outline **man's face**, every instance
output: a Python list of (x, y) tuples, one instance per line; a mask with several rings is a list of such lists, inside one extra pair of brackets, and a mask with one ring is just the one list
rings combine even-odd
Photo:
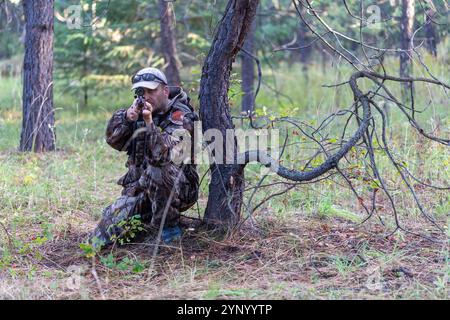
[(146, 101), (150, 103), (153, 107), (153, 113), (158, 113), (165, 112), (168, 102), (169, 90), (167, 86), (163, 85), (160, 85), (155, 89), (144, 88), (144, 97)]

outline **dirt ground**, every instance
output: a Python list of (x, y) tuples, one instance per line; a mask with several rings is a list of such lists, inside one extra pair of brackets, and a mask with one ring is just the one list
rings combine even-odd
[(264, 217), (257, 225), (248, 223), (240, 229), (225, 236), (219, 236), (198, 228), (189, 219), (184, 222), (189, 225), (181, 239), (168, 246), (160, 246), (158, 255), (153, 260), (154, 238), (148, 237), (137, 243), (124, 245), (105, 250), (93, 256), (79, 248), (88, 233), (79, 233), (80, 226), (72, 225), (49, 241), (32, 246), (25, 252), (12, 252), (9, 267), (1, 272), (0, 299), (247, 299), (449, 299), (448, 277), (449, 271), (448, 243), (445, 234), (434, 234), (435, 242), (404, 232), (399, 232), (386, 237), (386, 230), (379, 224), (371, 222), (358, 226), (339, 219), (292, 218), (281, 223), (276, 218)]

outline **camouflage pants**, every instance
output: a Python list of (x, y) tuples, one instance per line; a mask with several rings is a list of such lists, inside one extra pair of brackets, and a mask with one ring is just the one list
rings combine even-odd
[[(195, 170), (191, 172), (172, 164), (161, 167), (149, 166), (141, 176), (139, 180), (129, 184), (123, 189), (122, 194), (115, 202), (104, 209), (102, 215), (102, 219), (94, 231), (91, 237), (96, 237), (106, 244), (111, 244), (114, 239), (121, 238), (126, 230), (123, 225), (130, 219), (135, 216), (140, 217), (141, 221), (148, 224), (158, 229), (164, 217), (164, 227), (171, 227), (178, 224), (180, 215), (180, 211), (185, 211), (197, 201), (198, 193), (198, 176)], [(168, 202), (171, 197), (170, 203)]]

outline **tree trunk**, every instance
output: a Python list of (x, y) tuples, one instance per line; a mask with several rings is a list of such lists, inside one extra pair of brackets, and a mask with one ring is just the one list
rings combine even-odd
[(425, 23), (425, 27), (424, 25), (426, 40), (426, 45), (427, 51), (433, 55), (435, 58), (437, 55), (437, 44), (438, 42), (436, 29), (433, 20), (436, 14), (435, 10), (430, 9), (426, 12)]
[[(241, 53), (242, 59), (241, 57), (242, 62), (241, 73), (242, 82), (241, 87), (244, 94), (243, 94), (241, 106), (243, 112), (250, 114), (254, 108), (254, 90), (255, 68), (255, 63), (254, 58), (244, 52)], [(255, 20), (252, 24), (243, 46), (246, 51), (254, 55), (254, 38), (256, 25)]]
[(83, 87), (84, 97), (83, 103), (83, 107), (86, 108), (88, 107), (88, 87), (86, 83)]
[(161, 49), (164, 56), (165, 62), (165, 66), (164, 71), (168, 80), (170, 85), (181, 85), (179, 70), (181, 64), (178, 58), (176, 46), (175, 20), (172, 3), (164, 0), (160, 0), (160, 18), (161, 40)]
[[(299, 26), (297, 30), (297, 44), (300, 48), (298, 52), (299, 54), (299, 59), (306, 77), (308, 76), (307, 71), (312, 49), (311, 38), (308, 34), (308, 28), (304, 22), (301, 19), (299, 22)], [(302, 6), (301, 10), (306, 14), (306, 10)]]
[[(242, 45), (254, 19), (259, 0), (230, 0), (221, 21), (203, 67), (199, 93), (200, 113), (204, 132), (210, 129), (218, 129), (224, 138), (224, 154), (226, 154), (225, 138), (227, 129), (234, 129), (230, 113), (228, 97), (230, 74), (234, 60)], [(219, 164), (211, 163), (211, 181), (209, 187), (209, 196), (204, 218), (206, 224), (223, 227), (229, 227), (235, 225), (239, 220), (243, 196), (244, 178), (242, 166), (235, 164)], [(230, 147), (234, 147), (234, 157), (236, 157), (237, 147), (236, 138), (234, 137)]]
[[(407, 77), (411, 76), (412, 72), (412, 61), (411, 57), (413, 53), (412, 49), (413, 47), (411, 41), (413, 34), (413, 30), (415, 15), (414, 0), (402, 0), (402, 7), (401, 30), (401, 49), (406, 51), (400, 53), (400, 77)], [(402, 87), (402, 99), (406, 102), (410, 101), (410, 91), (412, 87), (412, 83), (404, 83)]]
[(85, 46), (83, 64), (82, 75), (80, 80), (83, 85), (83, 94), (84, 98), (82, 106), (86, 110), (88, 106), (88, 87), (87, 76), (89, 75), (88, 64), (88, 50), (87, 46)]
[(42, 152), (55, 150), (54, 120), (53, 97), (53, 56), (54, 0), (24, 0), (23, 3), (26, 27), (23, 85), (23, 117), (20, 147), (20, 151), (27, 151)]

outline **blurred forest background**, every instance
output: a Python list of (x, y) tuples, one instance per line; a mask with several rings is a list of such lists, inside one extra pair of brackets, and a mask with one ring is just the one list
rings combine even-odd
[[(119, 105), (129, 105), (129, 95), (125, 87), (129, 85), (131, 75), (144, 66), (163, 67), (165, 62), (161, 47), (159, 1), (55, 1), (55, 92), (56, 106), (66, 111), (73, 110), (78, 105), (80, 109), (108, 107), (108, 100), (116, 101), (112, 109)], [(308, 86), (313, 90), (316, 77), (327, 75), (329, 68), (343, 63), (335, 59), (325, 46), (318, 41), (314, 42), (315, 37), (301, 21), (289, 0), (262, 0), (259, 8), (254, 30), (253, 51), (258, 55), (264, 70), (262, 89), (276, 95), (272, 89), (286, 88), (282, 93), (296, 87), (288, 83), (274, 84), (272, 73), (281, 75), (286, 70), (297, 68), (290, 75), (300, 81), (314, 81)], [(192, 92), (191, 96), (195, 98), (204, 59), (209, 50), (215, 29), (223, 13), (227, 0), (203, 1), (174, 1), (176, 41), (183, 85)], [(24, 47), (24, 19), (22, 6), (17, 1), (2, 1), (9, 10), (1, 12), (0, 66), (3, 90), (14, 89), (14, 81), (21, 77)], [(422, 25), (414, 40), (436, 60), (440, 57), (442, 63), (446, 62), (448, 50), (448, 28), (445, 2), (437, 1), (432, 5), (427, 1), (415, 1), (416, 11), (414, 18), (415, 30)], [(400, 26), (402, 14), (401, 1), (389, 0), (365, 4), (364, 18), (380, 13), (381, 21), (374, 20), (374, 25), (363, 29), (364, 37), (369, 44), (385, 48), (400, 48), (402, 32)], [(353, 38), (359, 37), (359, 25), (339, 1), (320, 1), (319, 8), (330, 26)], [(71, 14), (66, 10), (74, 5), (82, 5), (82, 26), (77, 28), (73, 21), (67, 21)], [(314, 103), (308, 95), (308, 90), (302, 94), (291, 98), (299, 106), (305, 107)], [(2, 100), (2, 109), (14, 107), (14, 102), (20, 101), (19, 95), (11, 95), (16, 97), (15, 101)], [(347, 1), (351, 11), (360, 13), (360, 1)], [(356, 43), (345, 48), (357, 54), (361, 54), (360, 46)], [(436, 22), (422, 27), (428, 16), (434, 12)], [(238, 82), (241, 78), (239, 70), (236, 66), (234, 79)], [(236, 106), (241, 95), (234, 89)], [(281, 50), (281, 48), (305, 47), (301, 49)], [(284, 105), (293, 103), (285, 97)], [(262, 96), (259, 105), (266, 104)], [(375, 4), (378, 9), (371, 8)]]
[[(18, 153), (21, 134), (25, 24), (22, 2), (18, 0), (7, 0), (0, 3), (0, 298), (333, 298), (449, 298), (448, 222), (450, 210), (449, 189), (427, 189), (419, 184), (416, 190), (428, 211), (448, 233), (442, 236), (425, 220), (385, 155), (377, 154), (380, 167), (393, 194), (401, 223), (409, 230), (426, 232), (444, 241), (438, 244), (402, 232), (383, 239), (377, 237), (395, 228), (396, 222), (386, 198), (377, 195), (378, 216), (359, 227), (365, 215), (360, 202), (342, 178), (337, 176), (312, 184), (290, 184), (272, 175), (264, 182), (275, 196), (268, 198), (267, 187), (252, 193), (261, 176), (261, 165), (247, 165), (243, 215), (250, 231), (257, 227), (259, 233), (246, 232), (215, 242), (200, 234), (187, 234), (184, 243), (174, 248), (165, 248), (156, 262), (152, 261), (148, 248), (131, 245), (105, 254), (95, 253), (82, 243), (101, 215), (101, 210), (118, 196), (121, 188), (114, 183), (123, 173), (126, 156), (109, 148), (104, 141), (105, 126), (113, 111), (129, 106), (134, 98), (129, 79), (138, 69), (149, 66), (167, 69), (161, 34), (160, 1), (79, 0), (55, 2), (53, 91), (55, 115), (56, 153)], [(291, 0), (262, 0), (245, 47), (258, 61), (240, 52), (233, 67), (229, 95), (231, 111), (237, 127), (249, 128), (249, 124), (238, 117), (249, 110), (267, 118), (292, 117), (316, 127), (330, 114), (353, 104), (353, 95), (348, 87), (324, 87), (346, 81), (355, 69), (324, 45), (299, 18)], [(329, 26), (348, 36), (377, 47), (394, 49), (402, 47), (402, 5), (413, 4), (414, 41), (422, 60), (432, 74), (448, 84), (449, 78), (448, 4), (444, 1), (397, 0), (347, 1), (322, 0), (313, 3)], [(176, 60), (182, 86), (189, 94), (197, 111), (199, 87), (203, 64), (228, 1), (224, 0), (204, 1), (173, 1)], [(450, 154), (447, 146), (422, 139), (388, 100), (380, 103), (389, 115), (389, 140), (398, 162), (429, 183), (446, 186), (450, 180)], [(449, 138), (448, 90), (418, 82), (415, 86), (415, 103), (419, 111), (417, 117), (426, 131)], [(369, 198), (375, 188), (363, 152), (354, 148), (344, 169), (351, 175), (355, 188)], [(316, 152), (297, 130), (281, 128), (290, 134), (284, 161), (294, 168), (306, 167), (306, 156)], [(389, 75), (401, 75), (399, 54), (393, 50), (381, 57)], [(208, 175), (202, 182), (200, 201), (186, 215), (193, 219), (200, 218), (207, 201)], [(344, 122), (336, 122), (326, 129), (327, 141), (332, 144), (339, 140)], [(367, 55), (359, 44), (350, 41), (342, 44), (346, 51), (362, 59)], [(81, 7), (82, 25), (75, 28), (67, 9), (75, 5)], [(408, 75), (422, 77), (428, 72), (416, 58)], [(74, 270), (78, 270), (82, 285), (74, 288), (66, 285)], [(366, 19), (376, 19), (361, 29), (357, 18), (361, 12)], [(394, 83), (391, 90), (400, 94), (401, 85)], [(336, 43), (336, 36), (324, 33), (324, 37)], [(200, 175), (206, 174), (208, 167), (199, 166)], [(154, 275), (146, 271), (150, 264), (156, 270)], [(377, 69), (378, 58), (368, 60)], [(361, 87), (368, 90), (371, 84), (362, 81)], [(262, 75), (258, 86), (258, 64)], [(256, 101), (252, 98), (258, 87)]]

